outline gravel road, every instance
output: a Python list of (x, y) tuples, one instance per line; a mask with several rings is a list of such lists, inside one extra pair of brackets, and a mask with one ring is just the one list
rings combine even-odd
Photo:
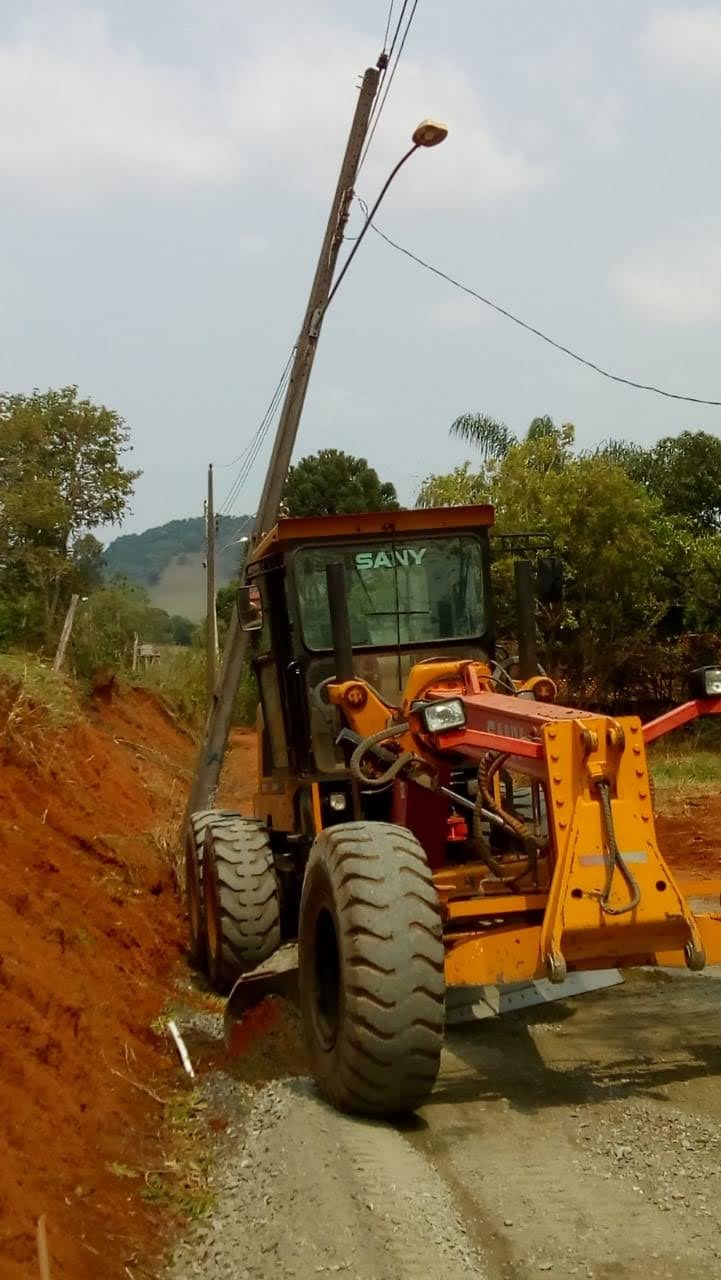
[(296, 1074), (302, 1051), (292, 1050), (298, 1024), (289, 1010), (281, 1054), (262, 1051), (266, 1084), (241, 1061), (234, 1077), (215, 1070), (201, 1081), (210, 1103), (230, 1118), (213, 1156), (214, 1206), (212, 1218), (179, 1244), (166, 1280), (297, 1279), (336, 1274), (364, 1280), (417, 1280), (421, 1277), (525, 1280), (546, 1275), (607, 1280), (703, 1280), (721, 1275), (721, 1196), (719, 1189), (721, 1142), (721, 973), (695, 975), (636, 972), (620, 987), (450, 1031), (436, 1092), (416, 1120), (401, 1129), (338, 1116), (320, 1101), (311, 1082)]

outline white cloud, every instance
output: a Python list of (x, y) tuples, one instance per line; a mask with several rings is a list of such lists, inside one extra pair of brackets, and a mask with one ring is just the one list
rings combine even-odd
[(690, 227), (672, 240), (661, 241), (632, 255), (618, 266), (613, 273), (613, 283), (622, 296), (643, 318), (665, 325), (706, 325), (721, 322), (721, 226), (711, 227)]
[(540, 160), (525, 153), (519, 146), (502, 141), (491, 124), (487, 107), (469, 77), (446, 61), (409, 58), (401, 67), (395, 81), (374, 142), (373, 164), (369, 166), (369, 175), (378, 186), (393, 162), (402, 152), (416, 123), (428, 116), (447, 122), (449, 129), (448, 137), (440, 147), (414, 157), (399, 183), (399, 189), (405, 190), (411, 200), (421, 198), (428, 203), (446, 208), (490, 205), (512, 199), (542, 184), (548, 173)]
[[(34, 27), (0, 43), (0, 176), (15, 198), (74, 206), (136, 191), (246, 181), (261, 175), (263, 183), (324, 194), (335, 174), (353, 109), (353, 83), (362, 67), (375, 61), (376, 46), (347, 28), (318, 27), (313, 18), (289, 37), (250, 27), (248, 43), (232, 65), (223, 49), (224, 70), (200, 75), (196, 70), (150, 62), (132, 47), (113, 43), (102, 21), (86, 14), (50, 31)], [(363, 176), (362, 188), (372, 193), (404, 150), (415, 123), (434, 112), (450, 123), (450, 137), (437, 152), (416, 156), (398, 187), (402, 198), (452, 206), (484, 203), (511, 198), (544, 180), (543, 166), (512, 145), (501, 143), (489, 125), (483, 103), (469, 78), (452, 65), (405, 56), (393, 85)]]
[(0, 45), (0, 175), (12, 190), (24, 189), (31, 193), (51, 193), (55, 201), (71, 205), (124, 189), (130, 181), (160, 186), (170, 183), (207, 183), (225, 179), (240, 167), (234, 141), (214, 123), (204, 88), (195, 78), (164, 67), (147, 65), (132, 49), (112, 48), (102, 25), (95, 20), (77, 20), (51, 43), (30, 35)]
[(659, 11), (652, 16), (643, 36), (643, 48), (660, 69), (668, 73), (696, 78), (700, 76), (721, 80), (721, 9), (717, 6), (700, 7), (681, 7)]

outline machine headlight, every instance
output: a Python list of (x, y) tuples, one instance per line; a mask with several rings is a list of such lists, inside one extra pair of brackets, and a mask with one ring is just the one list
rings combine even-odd
[(423, 717), (426, 730), (430, 733), (438, 733), (448, 730), (462, 728), (466, 722), (465, 710), (461, 698), (455, 698), (444, 701), (436, 701), (428, 703), (423, 710)]
[(721, 697), (721, 668), (712, 666), (695, 669), (691, 674), (690, 681), (692, 695), (697, 698), (712, 698)]
[(330, 807), (334, 812), (343, 812), (346, 808), (347, 801), (344, 793), (336, 792), (330, 794), (328, 798)]

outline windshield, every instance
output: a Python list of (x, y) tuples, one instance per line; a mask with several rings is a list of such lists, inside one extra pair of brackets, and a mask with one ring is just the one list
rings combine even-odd
[(410, 541), (309, 547), (296, 552), (295, 571), (305, 646), (314, 650), (329, 650), (332, 644), (326, 585), (326, 566), (333, 562), (343, 562), (353, 646), (390, 646), (425, 643), (482, 636), (486, 630), (483, 594), (482, 543), (473, 536), (447, 536)]

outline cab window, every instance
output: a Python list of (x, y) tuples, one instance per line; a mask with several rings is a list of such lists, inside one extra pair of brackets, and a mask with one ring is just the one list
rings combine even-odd
[(446, 536), (416, 540), (301, 548), (295, 556), (295, 575), (304, 643), (310, 650), (323, 651), (332, 647), (326, 584), (326, 565), (336, 561), (344, 564), (353, 648), (432, 643), (444, 640), (473, 638), (484, 634), (486, 627), (483, 593), (483, 547), (479, 539), (472, 536)]

